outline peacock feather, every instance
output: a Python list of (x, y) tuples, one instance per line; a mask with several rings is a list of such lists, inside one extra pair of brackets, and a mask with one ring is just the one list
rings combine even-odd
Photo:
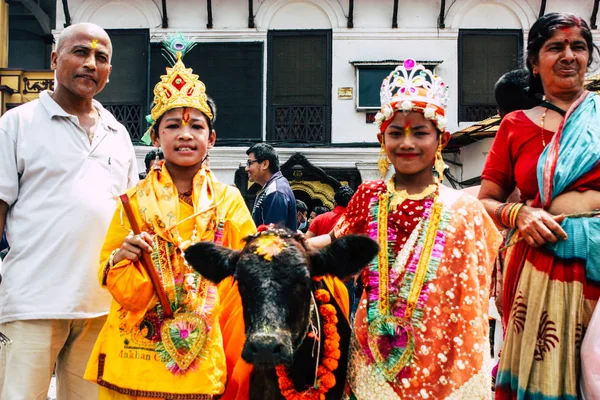
[(179, 58), (184, 57), (197, 43), (185, 37), (180, 33), (168, 36), (162, 43), (162, 53), (163, 55), (171, 65), (175, 64)]

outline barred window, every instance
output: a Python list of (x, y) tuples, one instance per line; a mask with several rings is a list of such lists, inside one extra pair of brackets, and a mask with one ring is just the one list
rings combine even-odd
[(480, 121), (496, 114), (496, 105), (494, 97), (494, 84), (504, 73), (522, 67), (522, 51), (523, 35), (521, 30), (474, 30), (466, 29), (459, 31), (458, 50), (459, 94), (459, 122), (466, 121)]

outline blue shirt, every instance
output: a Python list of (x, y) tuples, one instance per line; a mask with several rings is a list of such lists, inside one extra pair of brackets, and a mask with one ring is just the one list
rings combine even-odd
[(267, 225), (272, 223), (276, 225), (280, 223), (284, 224), (287, 228), (295, 232), (297, 227), (296, 200), (288, 181), (280, 172), (276, 172), (269, 180), (257, 195), (252, 212), (252, 216), (256, 226), (263, 224)]

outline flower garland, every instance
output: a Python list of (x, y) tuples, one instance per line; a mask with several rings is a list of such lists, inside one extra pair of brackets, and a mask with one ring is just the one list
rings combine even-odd
[(428, 282), (434, 278), (437, 272), (445, 242), (445, 229), (449, 222), (450, 216), (436, 200), (438, 191), (426, 190), (422, 195), (424, 212), (421, 219), (398, 254), (394, 254), (393, 245), (397, 238), (395, 233), (386, 226), (390, 208), (394, 209), (399, 203), (394, 197), (397, 193), (388, 186), (388, 190), (373, 198), (371, 205), (371, 220), (369, 224), (369, 235), (380, 244), (380, 255), (367, 269), (367, 282), (369, 337), (367, 352), (388, 380), (395, 381), (400, 373), (408, 366), (413, 357), (414, 345), (413, 328), (418, 328), (429, 293)]
[[(170, 296), (172, 309), (177, 310), (172, 319), (161, 319), (160, 334), (155, 346), (158, 357), (173, 375), (182, 375), (188, 372), (197, 370), (200, 364), (208, 359), (209, 347), (206, 345), (210, 339), (211, 326), (214, 322), (212, 318), (213, 309), (217, 299), (217, 289), (189, 266), (184, 256), (185, 249), (190, 245), (197, 242), (197, 227), (195, 223), (191, 239), (185, 242), (177, 231), (172, 235), (178, 239), (179, 255), (174, 244), (162, 240), (159, 236), (155, 234), (154, 247), (152, 257), (154, 264), (159, 267), (166, 291)], [(215, 224), (214, 242), (221, 245), (223, 240), (224, 219), (219, 219)], [(174, 262), (183, 262), (186, 272), (182, 275), (178, 268), (174, 267)]]
[(336, 385), (336, 380), (334, 372), (338, 367), (338, 361), (341, 355), (339, 347), (340, 343), (340, 338), (336, 325), (338, 321), (337, 312), (334, 306), (330, 304), (331, 296), (325, 289), (317, 289), (314, 296), (319, 303), (319, 313), (323, 317), (324, 323), (323, 329), (324, 335), (324, 352), (321, 364), (317, 369), (316, 383), (313, 386), (302, 392), (298, 392), (295, 388), (287, 367), (283, 365), (279, 365), (275, 367), (278, 378), (279, 389), (286, 400), (325, 400), (327, 392)]

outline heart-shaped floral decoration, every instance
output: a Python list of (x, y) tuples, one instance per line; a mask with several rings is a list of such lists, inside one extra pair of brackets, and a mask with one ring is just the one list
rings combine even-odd
[(378, 317), (370, 324), (369, 329), (368, 344), (376, 365), (388, 380), (393, 382), (397, 380), (398, 374), (409, 364), (412, 359), (414, 348), (414, 338), (413, 329), (411, 323), (402, 318), (391, 315), (383, 315)]
[[(180, 314), (176, 314), (174, 318), (163, 321), (161, 329), (161, 336), (162, 346), (167, 353), (170, 359), (176, 363), (177, 368), (170, 366), (170, 360), (167, 360), (167, 367), (174, 373), (181, 372), (185, 372), (196, 359), (202, 350), (208, 336), (209, 326), (205, 319), (194, 314), (184, 313)], [(162, 350), (159, 344), (159, 351)]]

